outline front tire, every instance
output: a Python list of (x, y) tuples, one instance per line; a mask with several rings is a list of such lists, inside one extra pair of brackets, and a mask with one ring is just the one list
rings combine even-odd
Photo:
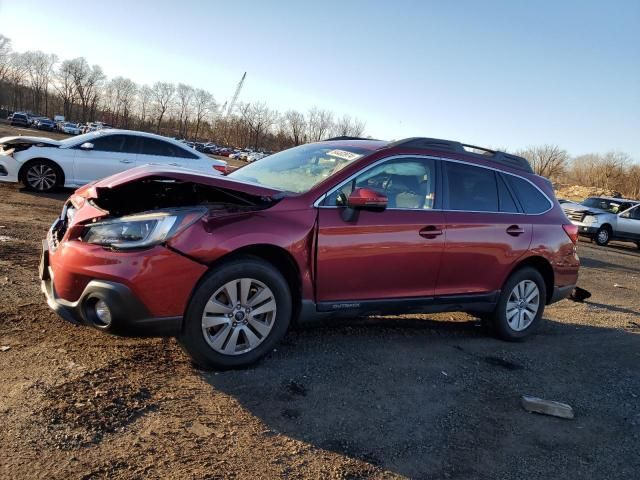
[(537, 270), (529, 267), (525, 267), (513, 273), (506, 282), (504, 286), (491, 322), (492, 330), (499, 337), (508, 341), (515, 341), (520, 340), (534, 332), (541, 320), (546, 302), (546, 289), (544, 280)]
[(594, 237), (596, 244), (600, 246), (606, 246), (609, 242), (611, 238), (611, 231), (609, 227), (604, 226), (599, 228)]
[(177, 340), (198, 366), (206, 370), (240, 368), (245, 367), (257, 361), (273, 349), (286, 333), (291, 319), (292, 311), (291, 295), (287, 282), (279, 271), (270, 264), (256, 257), (244, 257), (223, 264), (208, 273), (195, 291), (187, 308), (183, 331)]
[(29, 163), (26, 167), (22, 176), (22, 184), (29, 190), (44, 193), (50, 192), (56, 189), (63, 181), (63, 175), (61, 170), (57, 165), (50, 161), (46, 160), (36, 160)]

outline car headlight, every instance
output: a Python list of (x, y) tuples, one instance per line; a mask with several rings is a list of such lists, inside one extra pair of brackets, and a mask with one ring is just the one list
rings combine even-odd
[(82, 240), (88, 243), (106, 246), (118, 249), (131, 249), (144, 248), (163, 243), (201, 218), (207, 212), (205, 208), (198, 209), (176, 209), (132, 215), (87, 225), (82, 235)]
[(597, 223), (598, 221), (597, 217), (595, 216), (590, 215), (586, 215), (583, 220), (583, 223), (587, 224), (591, 225), (589, 224)]

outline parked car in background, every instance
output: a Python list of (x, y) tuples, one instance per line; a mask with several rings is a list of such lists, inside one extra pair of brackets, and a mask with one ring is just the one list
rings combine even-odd
[(250, 163), (259, 160), (263, 158), (268, 155), (261, 152), (250, 152), (246, 157), (246, 161)]
[(110, 129), (104, 129), (59, 141), (43, 137), (19, 136), (0, 138), (0, 181), (9, 182), (21, 182), (29, 189), (41, 192), (50, 191), (60, 186), (75, 187), (143, 164), (158, 164), (173, 167), (182, 167), (214, 175), (227, 172), (226, 162), (212, 158), (188, 148), (171, 139), (157, 135), (134, 131)]
[(242, 368), (270, 352), (292, 324), (335, 316), (419, 312), (465, 311), (481, 318), (498, 337), (518, 341), (531, 334), (542, 321), (545, 306), (568, 296), (576, 285), (579, 263), (576, 253), (577, 228), (565, 218), (549, 181), (534, 174), (526, 159), (500, 152), (471, 153), (459, 142), (414, 138), (392, 143), (370, 140), (333, 140), (288, 149), (219, 177), (145, 166), (110, 177), (75, 191), (48, 233), (41, 261), (42, 288), (52, 309), (71, 322), (121, 334), (174, 335), (201, 368)]
[(25, 113), (19, 112), (15, 112), (11, 117), (10, 121), (10, 125), (15, 126), (19, 126), (27, 128), (29, 128), (30, 124), (29, 116)]
[(39, 130), (53, 131), (55, 128), (55, 124), (51, 119), (45, 118), (40, 118), (35, 122), (34, 126)]
[(580, 204), (570, 203), (562, 204), (563, 210), (572, 223), (578, 227), (579, 235), (587, 237), (591, 239), (601, 246), (605, 246), (612, 240), (632, 241), (640, 248), (640, 207), (640, 201), (613, 197), (589, 197)]
[(81, 129), (79, 125), (69, 122), (63, 122), (61, 128), (61, 132), (73, 135), (78, 135), (81, 133)]

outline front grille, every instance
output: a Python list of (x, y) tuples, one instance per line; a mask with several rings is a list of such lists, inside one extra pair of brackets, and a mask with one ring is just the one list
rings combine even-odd
[(571, 210), (566, 210), (565, 213), (569, 220), (577, 222), (582, 222), (585, 216), (585, 212), (581, 211)]

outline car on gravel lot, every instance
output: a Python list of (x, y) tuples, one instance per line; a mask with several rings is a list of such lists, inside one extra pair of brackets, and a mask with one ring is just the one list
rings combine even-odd
[(89, 182), (144, 164), (157, 164), (182, 167), (214, 174), (226, 172), (227, 166), (226, 162), (209, 157), (171, 139), (157, 135), (136, 131), (109, 129), (101, 129), (93, 132), (59, 141), (43, 137), (17, 136), (0, 138), (0, 182), (22, 182), (28, 189), (40, 192), (48, 192), (62, 186), (70, 187), (83, 185)]
[(80, 126), (74, 123), (70, 122), (63, 122), (60, 126), (60, 131), (61, 131), (68, 134), (75, 135), (79, 135), (81, 132)]
[(17, 112), (12, 115), (9, 122), (11, 126), (19, 126), (27, 128), (30, 126), (29, 116), (25, 113)]
[(517, 341), (529, 335), (540, 323), (545, 305), (569, 296), (577, 281), (579, 262), (576, 252), (577, 228), (566, 219), (549, 181), (534, 174), (528, 162), (514, 155), (466, 146), (458, 142), (423, 138), (389, 142), (340, 137), (279, 152), (221, 177), (158, 166), (140, 167), (79, 188), (67, 201), (43, 243), (40, 275), (49, 306), (68, 321), (119, 334), (174, 335), (197, 364), (204, 368), (244, 367), (269, 353), (292, 324), (348, 315), (462, 311), (478, 316), (500, 338)]
[(633, 242), (640, 248), (640, 201), (613, 197), (590, 197), (580, 204), (570, 203), (562, 204), (563, 210), (572, 223), (577, 226), (579, 235), (590, 238), (601, 246), (605, 246), (612, 240), (626, 241)]

